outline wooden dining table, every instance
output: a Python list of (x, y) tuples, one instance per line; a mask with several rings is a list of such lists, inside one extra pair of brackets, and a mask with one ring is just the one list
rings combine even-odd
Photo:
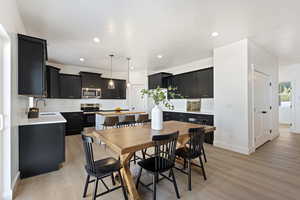
[(152, 136), (159, 134), (167, 134), (179, 131), (179, 135), (178, 140), (179, 146), (184, 146), (189, 141), (189, 137), (188, 130), (191, 128), (204, 128), (206, 134), (207, 133), (215, 131), (215, 127), (206, 125), (195, 124), (191, 123), (176, 121), (164, 121), (163, 124), (163, 129), (158, 131), (151, 129), (151, 123), (146, 123), (139, 126), (119, 128), (113, 128), (105, 130), (98, 130), (92, 129), (88, 132), (98, 139), (102, 141), (110, 148), (118, 154), (119, 154), (123, 168), (121, 170), (122, 175), (128, 190), (129, 195), (130, 199), (135, 200), (140, 200), (141, 198), (135, 186), (134, 179), (129, 167), (129, 163), (135, 152), (149, 148), (154, 146), (154, 143), (152, 141)]

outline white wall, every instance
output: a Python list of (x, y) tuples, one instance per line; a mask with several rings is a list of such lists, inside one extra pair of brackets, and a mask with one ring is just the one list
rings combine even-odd
[[(10, 152), (5, 152), (10, 154), (11, 161), (9, 161), (11, 170), (9, 170), (10, 176), (10, 181), (4, 180), (13, 187), (15, 181), (18, 175), (18, 128), (17, 123), (18, 125), (18, 118), (19, 114), (26, 110), (27, 104), (27, 98), (23, 97), (19, 97), (17, 94), (17, 71), (18, 65), (17, 67), (18, 62), (17, 55), (17, 44), (16, 33), (24, 33), (25, 29), (23, 24), (17, 7), (16, 0), (1, 0), (0, 5), (0, 24), (2, 24), (6, 31), (10, 34), (11, 40), (11, 48), (12, 46), (11, 53), (12, 51), (11, 58), (11, 63), (12, 67), (11, 72), (11, 94), (12, 98), (11, 103), (12, 103), (11, 110), (11, 134), (9, 139), (11, 142), (11, 147)], [(7, 190), (4, 198), (9, 199), (11, 198), (12, 192), (11, 190)]]
[(252, 88), (252, 65), (257, 70), (269, 74), (273, 85), (272, 90), (272, 131), (272, 138), (276, 137), (278, 134), (278, 69), (277, 59), (262, 48), (256, 45), (248, 39), (244, 39), (235, 43), (214, 49), (214, 82), (215, 112), (215, 125), (217, 129), (215, 132), (215, 140), (214, 145), (227, 149), (246, 154), (248, 154), (254, 151), (253, 120), (252, 120), (254, 108), (252, 104), (252, 92), (254, 88)]
[[(294, 65), (280, 66), (279, 71), (279, 81), (282, 82), (287, 81), (291, 81), (292, 83), (292, 106), (291, 121), (292, 125), (290, 129), (292, 133), (293, 132), (296, 133), (300, 133), (300, 82), (299, 78), (300, 72), (300, 64), (292, 64)], [(282, 114), (284, 113), (279, 113)]]
[(248, 51), (247, 44), (247, 40), (243, 40), (238, 42), (214, 49), (214, 93), (215, 105), (214, 109), (215, 115), (214, 120), (216, 128), (215, 135), (214, 145), (223, 148), (247, 154), (249, 153), (248, 140), (248, 96), (248, 64), (247, 57)]

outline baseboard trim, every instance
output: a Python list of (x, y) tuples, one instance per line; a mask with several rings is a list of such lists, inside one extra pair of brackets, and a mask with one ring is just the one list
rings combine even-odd
[(20, 171), (18, 171), (18, 172), (14, 179), (12, 183), (12, 197), (14, 200), (16, 193), (17, 189), (20, 182)]
[(232, 145), (219, 141), (214, 141), (214, 144), (213, 145), (220, 148), (232, 151), (243, 154), (247, 155), (251, 155), (249, 154), (253, 151), (251, 149), (243, 147)]

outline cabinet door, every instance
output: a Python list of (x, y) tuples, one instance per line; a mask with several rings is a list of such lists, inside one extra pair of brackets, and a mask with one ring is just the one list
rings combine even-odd
[(60, 97), (63, 98), (76, 99), (80, 99), (81, 97), (81, 80), (80, 76), (75, 75), (61, 74), (60, 77)]
[(209, 68), (207, 69), (198, 71), (197, 74), (197, 87), (199, 87), (198, 93), (199, 92), (197, 96), (198, 96), (201, 98), (213, 98), (213, 68)]
[(148, 76), (148, 85), (149, 89), (155, 89), (159, 86), (160, 87), (162, 87), (162, 75), (160, 74), (156, 74)]
[(47, 66), (47, 94), (48, 98), (60, 98), (60, 80), (59, 69), (49, 66)]
[(82, 130), (83, 117), (81, 112), (69, 112), (65, 113), (61, 113), (66, 120), (67, 121), (66, 126), (66, 135), (80, 134)]
[(119, 99), (126, 99), (126, 81), (124, 80), (117, 80), (118, 96)]
[(22, 95), (35, 96), (46, 96), (46, 70), (45, 66), (46, 58), (46, 41), (41, 39), (31, 37), (22, 35), (18, 35), (18, 94)]

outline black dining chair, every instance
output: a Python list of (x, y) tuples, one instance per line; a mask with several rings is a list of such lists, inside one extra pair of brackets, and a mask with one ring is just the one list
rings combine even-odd
[[(121, 165), (120, 161), (115, 159), (115, 158), (110, 157), (103, 159), (95, 161), (94, 159), (93, 150), (93, 142), (94, 142), (92, 137), (84, 135), (82, 135), (82, 138), (85, 155), (86, 161), (85, 169), (87, 173), (86, 184), (85, 182), (83, 197), (86, 197), (88, 186), (90, 183), (95, 182), (95, 186), (94, 190), (93, 199), (94, 200), (98, 197), (106, 194), (116, 190), (120, 188), (122, 188), (123, 193), (125, 200), (128, 200), (125, 188), (120, 171), (121, 167)], [(100, 180), (106, 189), (106, 191), (99, 194), (97, 194), (98, 184), (99, 180)], [(106, 184), (103, 179), (110, 176), (112, 180), (112, 184), (116, 187), (110, 188), (106, 185)], [(113, 173), (118, 173), (119, 178), (120, 182), (120, 186), (115, 186), (115, 181)], [(89, 179), (92, 177), (96, 178), (92, 180)]]
[[(189, 136), (190, 138), (187, 146), (180, 148), (176, 150), (176, 156), (177, 156), (184, 159), (184, 165), (183, 169), (175, 168), (177, 169), (184, 173), (188, 175), (188, 188), (191, 192), (192, 189), (191, 184), (191, 165), (194, 165), (201, 168), (204, 179), (207, 180), (203, 162), (201, 157), (202, 153), (203, 146), (205, 133), (203, 128), (192, 128), (190, 129), (189, 130)], [(200, 164), (201, 165), (199, 165), (192, 163), (192, 160), (198, 158), (199, 158)], [(185, 169), (186, 161), (188, 162), (188, 170), (186, 173)]]
[[(155, 135), (151, 138), (154, 143), (154, 155), (151, 157), (138, 162), (140, 169), (138, 175), (136, 185), (137, 190), (140, 183), (148, 189), (153, 192), (153, 200), (156, 200), (156, 189), (157, 183), (163, 179), (166, 179), (173, 183), (178, 200), (180, 197), (177, 186), (176, 180), (174, 175), (173, 168), (175, 165), (175, 158), (176, 146), (179, 133), (178, 131), (170, 134)], [(143, 169), (152, 174), (153, 175), (153, 179), (152, 183), (146, 185), (140, 181)], [(163, 173), (169, 171), (170, 177), (163, 174)], [(148, 187), (153, 184), (153, 191)], [(159, 175), (163, 176), (159, 179)]]

